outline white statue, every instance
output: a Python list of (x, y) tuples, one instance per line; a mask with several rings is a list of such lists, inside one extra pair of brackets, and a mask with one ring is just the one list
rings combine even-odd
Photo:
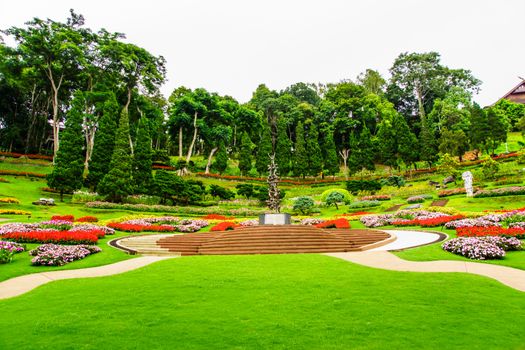
[(464, 185), (466, 192), (467, 197), (472, 197), (473, 195), (473, 187), (472, 185), (473, 181), (473, 177), (471, 172), (469, 171), (465, 171), (467, 172), (462, 173), (462, 178), (464, 182)]

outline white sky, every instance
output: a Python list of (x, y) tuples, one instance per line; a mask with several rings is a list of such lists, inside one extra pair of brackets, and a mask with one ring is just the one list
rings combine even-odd
[(19, 26), (34, 17), (65, 20), (71, 7), (85, 16), (87, 26), (95, 30), (102, 28), (125, 33), (129, 41), (167, 59), (168, 81), (162, 89), (166, 97), (176, 86), (201, 87), (232, 96), (245, 103), (259, 84), (264, 83), (272, 89), (280, 90), (296, 82), (336, 82), (342, 79), (353, 79), (367, 68), (376, 69), (388, 78), (388, 70), (399, 53), (437, 51), (442, 55), (442, 62), (449, 67), (470, 69), (483, 83), (481, 92), (475, 99), (482, 105), (493, 103), (519, 82), (517, 75), (525, 76), (524, 0), (442, 0), (438, 1), (416, 0), (375, 0), (371, 1), (317, 0), (264, 0), (192, 0), (177, 1), (143, 0), (114, 1), (110, 0), (16, 0), (3, 3), (0, 9), (0, 28)]

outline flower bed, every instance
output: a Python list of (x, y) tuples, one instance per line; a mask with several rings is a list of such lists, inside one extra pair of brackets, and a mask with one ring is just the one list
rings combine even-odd
[(525, 187), (521, 187), (515, 186), (517, 187), (511, 187), (501, 188), (490, 190), (481, 190), (474, 193), (474, 197), (478, 198), (487, 197), (509, 196), (512, 195), (524, 195), (525, 193)]
[(72, 215), (64, 215), (62, 216), (58, 215), (54, 215), (56, 216), (52, 216), (51, 220), (56, 220), (72, 222), (74, 221), (74, 216)]
[(446, 216), (442, 216), (427, 218), (421, 218), (409, 220), (400, 220), (392, 221), (391, 224), (395, 226), (413, 226), (430, 227), (434, 227), (441, 226), (449, 222), (462, 219), (465, 217), (461, 215), (450, 216)]
[(33, 177), (41, 178), (45, 178), (48, 176), (45, 174), (30, 172), (23, 171), (7, 170), (0, 170), (0, 175), (22, 176)]
[(490, 226), (486, 227), (461, 227), (456, 229), (457, 237), (474, 237), (497, 236), (503, 236), (514, 237), (518, 238), (525, 239), (525, 229), (519, 227), (505, 228), (500, 227), (496, 226)]
[(408, 198), (407, 197), (407, 202), (410, 203), (421, 203), (425, 201), (425, 200), (432, 199), (433, 197), (432, 195), (424, 194), (420, 195), (412, 196)]
[(365, 208), (376, 207), (381, 205), (381, 202), (378, 200), (363, 200), (361, 201), (357, 201), (352, 203), (347, 206), (348, 209), (356, 209)]
[(465, 188), (455, 188), (457, 189), (452, 189), (442, 190), (438, 192), (438, 197), (446, 197), (455, 195), (460, 194), (466, 194), (466, 192)]
[(47, 230), (45, 231), (39, 231), (17, 232), (6, 233), (1, 236), (4, 239), (11, 240), (20, 243), (44, 243), (67, 244), (97, 244), (99, 236), (103, 237), (104, 233), (102, 230), (97, 231), (93, 230), (89, 231), (73, 231), (75, 232), (67, 231)]
[(61, 266), (76, 260), (82, 259), (89, 255), (97, 253), (101, 251), (99, 247), (87, 245), (62, 246), (54, 244), (44, 244), (35, 249), (30, 251), (29, 254), (34, 257), (31, 261), (32, 265), (53, 266)]
[(233, 222), (221, 222), (211, 228), (210, 231), (215, 231), (213, 232), (220, 231), (233, 230), (234, 228), (240, 226)]
[(216, 214), (208, 214), (200, 218), (206, 220), (233, 220), (236, 218), (232, 217), (227, 217), (222, 215)]
[(74, 220), (77, 222), (98, 222), (98, 218), (97, 218), (93, 216), (84, 216)]
[(49, 160), (53, 160), (53, 157), (51, 156), (35, 154), (25, 154), (10, 152), (0, 152), (0, 156), (3, 156), (16, 158), (25, 157), (29, 159), (38, 159)]
[(145, 225), (140, 224), (124, 223), (111, 223), (107, 226), (120, 231), (129, 232), (141, 232), (145, 231), (158, 232), (170, 232), (175, 231), (175, 227), (168, 225), (155, 225), (151, 224)]
[(19, 210), (13, 209), (0, 209), (0, 214), (5, 215), (31, 215), (32, 213), (28, 211)]
[(365, 196), (361, 197), (361, 200), (368, 201), (384, 201), (392, 199), (390, 195), (367, 195), (369, 196)]
[(505, 251), (516, 250), (522, 250), (522, 244), (520, 240), (515, 237), (461, 237), (459, 238), (455, 238), (442, 244), (442, 248), (447, 251), (473, 259), (481, 260), (492, 259), (502, 259), (505, 255)]
[(246, 220), (239, 223), (240, 226), (243, 227), (255, 226), (259, 225), (259, 220), (257, 219), (252, 219), (250, 220)]
[(19, 204), (19, 200), (15, 198), (11, 197), (3, 197), (5, 198), (0, 198), (0, 203)]
[(302, 225), (306, 225), (311, 226), (319, 224), (325, 222), (325, 220), (318, 218), (306, 218), (302, 220), (301, 220), (300, 224)]
[(338, 219), (325, 221), (321, 223), (315, 225), (315, 227), (320, 228), (328, 228), (347, 229), (351, 229), (350, 224), (348, 220), (344, 218), (340, 218)]
[(15, 254), (22, 252), (26, 249), (23, 245), (17, 243), (6, 241), (0, 241), (0, 264), (5, 264), (11, 262)]
[(481, 217), (479, 218), (471, 218), (463, 219), (455, 221), (452, 221), (445, 224), (445, 228), (450, 229), (456, 229), (464, 227), (483, 227), (502, 226), (499, 223), (485, 218), (486, 217)]

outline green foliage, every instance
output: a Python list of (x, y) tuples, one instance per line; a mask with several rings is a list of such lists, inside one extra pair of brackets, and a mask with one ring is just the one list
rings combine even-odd
[(132, 179), (132, 161), (131, 150), (129, 140), (129, 121), (127, 111), (123, 109), (121, 115), (118, 128), (116, 132), (115, 140), (115, 144), (108, 172), (99, 184), (97, 190), (100, 194), (107, 197), (110, 201), (121, 202), (123, 198), (133, 192)]
[(247, 175), (252, 168), (252, 154), (253, 144), (246, 131), (242, 133), (239, 161), (239, 169), (242, 175)]
[(457, 178), (459, 174), (459, 164), (454, 157), (453, 157), (447, 153), (446, 153), (441, 156), (439, 161), (438, 164), (438, 171), (445, 176), (452, 176), (455, 178)]
[(215, 169), (219, 171), (220, 175), (221, 174), (225, 171), (227, 167), (228, 157), (224, 143), (223, 141), (219, 142), (218, 151), (215, 157), (215, 161), (214, 165)]
[(458, 156), (461, 160), (463, 155), (469, 148), (468, 139), (466, 135), (463, 130), (449, 130), (445, 128), (442, 131), (441, 136), (439, 140), (439, 150), (442, 154), (447, 153), (454, 156)]
[(396, 139), (396, 135), (393, 128), (391, 120), (387, 119), (383, 119), (379, 126), (377, 134), (378, 146), (378, 152), (379, 159), (382, 163), (391, 167), (397, 166), (397, 157), (396, 152), (397, 148)]
[(61, 201), (63, 198), (63, 193), (72, 192), (81, 188), (83, 179), (82, 178), (84, 158), (83, 150), (84, 140), (82, 130), (82, 122), (84, 99), (82, 93), (76, 93), (72, 105), (72, 107), (67, 116), (65, 128), (62, 134), (62, 138), (60, 147), (55, 158), (55, 164), (52, 173), (48, 175), (47, 183), (50, 187), (60, 192)]
[(393, 175), (391, 176), (390, 176), (386, 179), (382, 179), (381, 182), (383, 186), (394, 186), (398, 188), (405, 186), (406, 182), (403, 176)]
[(372, 141), (372, 137), (369, 129), (365, 126), (363, 128), (359, 137), (358, 146), (359, 158), (359, 162), (361, 167), (362, 168), (358, 170), (364, 169), (371, 170), (375, 170), (374, 159), (374, 146)]
[(499, 145), (507, 140), (507, 133), (509, 129), (510, 125), (504, 112), (499, 109), (495, 108), (488, 108), (487, 113), (487, 118), (488, 130), (490, 130), (485, 140), (485, 147), (487, 151), (491, 151), (494, 155), (495, 150)]
[(149, 193), (153, 184), (152, 167), (152, 157), (153, 153), (151, 143), (152, 143), (147, 120), (144, 116), (139, 121), (137, 130), (137, 134), (134, 151), (132, 174), (135, 193), (143, 193), (141, 194)]
[(481, 171), (484, 179), (494, 179), (499, 170), (500, 166), (498, 162), (497, 162), (489, 156), (488, 155), (485, 159), (484, 163), (482, 164)]
[(328, 197), (331, 193), (338, 193), (342, 195), (344, 200), (343, 201), (347, 204), (351, 202), (352, 201), (352, 197), (348, 191), (344, 189), (330, 189), (323, 192), (322, 193), (320, 197), (321, 202), (326, 202)]
[[(258, 199), (261, 205), (266, 205), (266, 204), (269, 199), (269, 190), (268, 186), (254, 186), (254, 192), (253, 196)], [(279, 189), (279, 198), (280, 200), (284, 199), (286, 195), (286, 191), (280, 188)]]
[(395, 139), (397, 144), (397, 150), (398, 158), (408, 165), (413, 163), (417, 160), (418, 156), (418, 142), (416, 137), (410, 130), (404, 117), (397, 113), (394, 116), (392, 124), (393, 131), (395, 135)]
[(327, 197), (325, 202), (327, 206), (335, 205), (335, 206), (338, 211), (338, 204), (343, 202), (346, 200), (345, 199), (344, 195), (338, 192), (332, 191)]
[(308, 156), (308, 165), (307, 174), (313, 176), (317, 176), (322, 171), (323, 167), (323, 162), (319, 140), (317, 128), (314, 124), (310, 124), (308, 133), (308, 137), (306, 139), (306, 148)]
[(422, 118), (421, 129), (419, 143), (419, 150), (420, 160), (427, 162), (431, 166), (438, 158), (438, 143), (436, 139), (435, 130), (426, 118)]
[(359, 192), (364, 191), (372, 193), (372, 194), (378, 191), (382, 188), (382, 186), (380, 182), (375, 180), (350, 180), (352, 181), (347, 181), (346, 184), (347, 190), (351, 193), (355, 195)]
[(296, 138), (294, 154), (293, 158), (294, 162), (293, 167), (293, 171), (295, 176), (301, 176), (305, 177), (308, 173), (308, 157), (305, 140), (304, 133), (304, 129), (303, 125), (300, 121), (296, 126), (296, 130), (295, 132)]
[(271, 135), (269, 126), (265, 122), (265, 125), (262, 130), (262, 135), (261, 140), (258, 145), (257, 150), (256, 161), (255, 166), (259, 174), (264, 175), (262, 174), (267, 174), (268, 170), (269, 161), (269, 157), (272, 152), (272, 146)]
[(110, 96), (104, 103), (102, 116), (99, 121), (98, 130), (95, 136), (93, 151), (89, 165), (89, 172), (86, 180), (90, 188), (96, 189), (99, 183), (106, 174), (108, 173), (115, 142), (115, 135), (117, 128), (117, 120), (119, 107), (116, 98), (114, 94), (110, 94)]
[(290, 173), (292, 166), (292, 143), (287, 133), (287, 126), (285, 122), (281, 120), (279, 120), (277, 128), (278, 128), (277, 133), (276, 156), (275, 160), (278, 168), (278, 172), (280, 176), (286, 176)]
[(296, 199), (293, 204), (293, 210), (295, 211), (299, 211), (304, 215), (309, 214), (314, 207), (316, 205), (311, 197), (303, 196), (301, 196)]
[(211, 184), (209, 189), (209, 193), (214, 197), (219, 197), (220, 199), (227, 200), (231, 199), (235, 197), (235, 193), (232, 191), (226, 188), (219, 186), (220, 185)]
[(377, 200), (364, 200), (362, 201), (357, 201), (352, 203), (348, 205), (348, 209), (355, 209), (368, 208), (377, 207), (381, 205), (381, 202)]
[(245, 184), (240, 184), (236, 185), (237, 193), (239, 196), (243, 196), (247, 198), (252, 198), (255, 196), (256, 192), (253, 185), (244, 183)]
[(525, 118), (525, 105), (521, 103), (517, 103), (510, 101), (506, 99), (501, 99), (495, 104), (493, 108), (500, 110), (504, 113), (511, 126), (512, 130), (519, 130), (519, 126), (517, 125), (521, 119)]
[(327, 175), (334, 175), (338, 173), (340, 168), (339, 169), (339, 164), (336, 147), (333, 136), (333, 133), (331, 129), (327, 129), (329, 130), (325, 130), (324, 142), (323, 143), (324, 159), (323, 168)]

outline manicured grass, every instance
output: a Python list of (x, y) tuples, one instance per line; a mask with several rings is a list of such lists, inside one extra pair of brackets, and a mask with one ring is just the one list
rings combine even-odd
[(264, 255), (258, 256), (190, 257), (163, 261), (132, 272), (110, 277), (53, 282), (15, 299), (0, 301), (2, 314), (11, 316), (0, 318), (0, 348), (107, 349), (169, 349), (412, 349), (516, 349), (524, 346), (525, 299), (522, 293), (489, 279), (474, 275), (395, 272), (372, 269), (321, 255)]

